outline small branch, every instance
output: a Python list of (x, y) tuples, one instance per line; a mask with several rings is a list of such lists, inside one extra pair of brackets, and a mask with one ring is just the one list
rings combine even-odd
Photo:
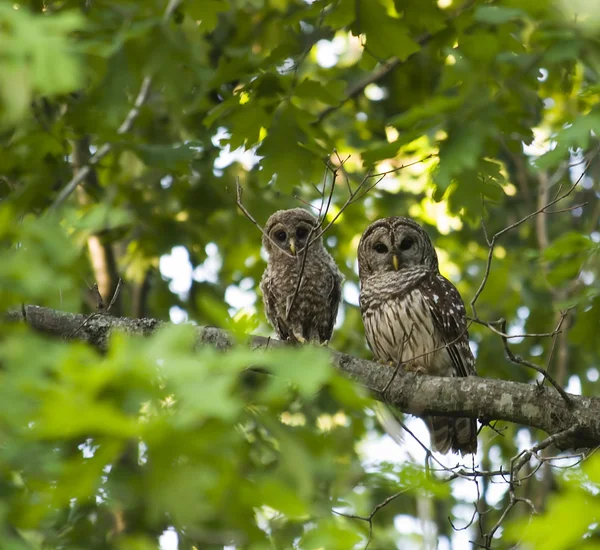
[[(489, 248), (488, 256), (483, 278), (477, 290), (470, 303), (473, 317), (477, 317), (475, 303), (483, 291), (489, 277), (490, 270), (495, 246), (499, 238), (506, 233), (518, 227), (532, 218), (543, 213), (548, 213), (550, 207), (567, 198), (573, 193), (581, 181), (600, 152), (599, 146), (587, 162), (585, 167), (578, 179), (570, 186), (568, 190), (561, 194), (561, 188), (552, 200), (541, 206), (536, 210), (504, 228), (496, 233), (489, 239), (486, 233), (486, 238)], [(483, 228), (485, 233), (485, 227), (482, 221)]]
[(560, 326), (552, 332), (544, 333), (530, 333), (508, 334), (497, 329), (494, 325), (500, 325), (504, 322), (504, 318), (496, 321), (486, 321), (478, 318), (468, 317), (467, 318), (470, 322), (485, 326), (494, 332), (494, 333), (507, 339), (528, 338), (545, 338), (554, 337), (561, 332), (560, 330)]
[[(407, 61), (411, 56), (407, 60), (402, 61), (394, 57), (384, 62), (372, 73), (365, 78), (347, 88), (345, 96), (343, 100), (338, 104), (326, 108), (318, 114), (317, 119), (311, 124), (316, 125), (320, 124), (323, 120), (342, 107), (349, 101), (355, 98), (363, 93), (366, 87), (379, 81), (384, 78), (403, 63)], [(430, 41), (433, 35), (429, 33), (417, 40), (418, 45), (422, 47)]]
[(522, 468), (530, 459), (533, 456), (540, 451), (559, 441), (563, 441), (576, 434), (579, 426), (574, 425), (569, 428), (560, 432), (554, 434), (545, 439), (528, 450), (523, 451), (520, 455), (517, 455), (517, 459), (512, 467), (513, 475), (518, 473)]
[(286, 306), (285, 318), (288, 319), (294, 304), (299, 292), (303, 279), (307, 256), (308, 256), (308, 251), (310, 244), (310, 239), (317, 226), (313, 226), (310, 231), (308, 235), (307, 240), (308, 244), (302, 249), (302, 256), (299, 274), (296, 286), (293, 294), (289, 300)]
[(365, 550), (367, 549), (371, 542), (373, 525), (372, 524), (374, 516), (382, 509), (399, 497), (416, 488), (415, 486), (404, 489), (388, 497), (376, 506), (368, 516), (362, 516), (351, 514), (347, 514), (333, 510), (332, 510), (334, 514), (351, 519), (355, 519), (369, 523), (369, 534)]
[[(502, 337), (504, 348), (509, 359), (511, 361), (516, 364), (522, 365), (532, 369), (543, 375), (544, 378), (548, 380), (560, 394), (567, 404), (568, 406), (572, 406), (572, 400), (564, 389), (555, 380), (548, 372), (546, 369), (526, 360), (519, 356), (514, 355), (508, 343), (508, 339), (506, 337)], [(506, 333), (506, 321), (502, 325), (502, 332)]]
[[(263, 228), (256, 220), (244, 205), (242, 201), (243, 190), (238, 180), (236, 183), (236, 205), (242, 212), (259, 230), (263, 235), (266, 238), (276, 247), (279, 247), (264, 230)], [(292, 259), (295, 259), (295, 256), (282, 249), (280, 249), (283, 254)]]

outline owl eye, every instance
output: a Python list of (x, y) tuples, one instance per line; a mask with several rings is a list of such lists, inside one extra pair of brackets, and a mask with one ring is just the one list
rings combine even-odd
[(275, 233), (275, 239), (281, 242), (283, 242), (285, 241), (287, 236), (285, 231), (284, 230), (280, 230)]
[(296, 236), (298, 239), (302, 239), (306, 238), (309, 232), (309, 231), (307, 228), (303, 227), (298, 227), (296, 231)]
[(413, 246), (414, 242), (414, 240), (410, 237), (406, 237), (401, 241), (400, 245), (400, 249), (404, 251), (409, 249)]
[(375, 251), (382, 254), (388, 252), (388, 247), (384, 244), (380, 242), (378, 242), (373, 247)]

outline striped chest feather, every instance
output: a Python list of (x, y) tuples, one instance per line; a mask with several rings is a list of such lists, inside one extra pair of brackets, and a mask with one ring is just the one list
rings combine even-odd
[(362, 311), (367, 340), (371, 349), (378, 360), (395, 364), (403, 361), (407, 369), (422, 367), (431, 375), (447, 375), (452, 368), (451, 362), (442, 337), (434, 324), (432, 315), (420, 290), (416, 288), (402, 296), (391, 297)]

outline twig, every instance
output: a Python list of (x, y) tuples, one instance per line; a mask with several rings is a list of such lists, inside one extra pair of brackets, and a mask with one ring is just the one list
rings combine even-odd
[[(570, 408), (573, 404), (572, 400), (566, 391), (556, 381), (548, 372), (546, 369), (524, 359), (520, 356), (515, 355), (510, 348), (507, 337), (502, 337), (504, 348), (510, 361), (516, 364), (522, 365), (532, 369), (543, 375), (544, 378), (550, 382), (563, 398)], [(506, 333), (506, 320), (502, 325), (502, 331)]]
[[(374, 72), (358, 82), (348, 87), (344, 99), (338, 104), (326, 108), (318, 114), (317, 119), (311, 124), (317, 125), (330, 115), (344, 106), (347, 102), (363, 93), (366, 87), (384, 78), (396, 68), (406, 61), (401, 61), (397, 58), (393, 57), (380, 65)], [(419, 46), (424, 46), (434, 36), (428, 33), (416, 41)]]
[(522, 467), (539, 451), (548, 447), (552, 444), (562, 440), (566, 439), (577, 432), (579, 428), (577, 424), (567, 429), (552, 435), (535, 445), (530, 449), (524, 451), (517, 456), (517, 460), (512, 467), (513, 475), (519, 472)]
[(468, 321), (485, 326), (491, 330), (496, 334), (508, 339), (525, 338), (544, 338), (553, 337), (560, 333), (560, 327), (551, 332), (545, 333), (529, 333), (507, 334), (498, 329), (493, 325), (502, 325), (503, 319), (495, 321), (487, 321), (477, 318), (466, 316)]
[[(50, 207), (50, 210), (55, 210), (66, 200), (77, 187), (87, 176), (93, 167), (112, 150), (113, 144), (105, 143), (91, 156), (87, 164), (81, 168), (60, 192)], [(139, 114), (142, 107), (148, 99), (153, 79), (151, 75), (146, 75), (143, 80), (133, 106), (126, 116), (123, 122), (117, 130), (117, 134), (121, 135), (130, 131)], [(162, 18), (165, 23), (183, 0), (170, 0)]]
[[(542, 213), (548, 213), (548, 209), (555, 204), (569, 197), (575, 190), (600, 152), (599, 146), (587, 162), (585, 167), (578, 179), (564, 193), (560, 194), (561, 188), (552, 200), (519, 220), (505, 227), (501, 230), (497, 232), (489, 239), (486, 233), (486, 240), (489, 247), (488, 256), (483, 278), (477, 290), (470, 303), (471, 308), (473, 313), (473, 317), (477, 317), (475, 303), (483, 291), (488, 280), (495, 246), (499, 238), (506, 233), (518, 227), (532, 218)], [(485, 233), (485, 226), (482, 220), (482, 224)]]
[(94, 283), (91, 290), (96, 299), (96, 307), (97, 311), (101, 311), (104, 310), (105, 306), (104, 301), (98, 287), (98, 283)]
[(122, 284), (122, 280), (120, 277), (108, 307), (104, 311), (104, 302), (96, 284), (92, 287), (97, 295), (98, 311), (92, 313), (87, 316), (80, 325), (73, 330), (66, 338), (67, 340), (71, 339), (93, 319), (101, 315), (108, 314), (116, 301), (120, 292)]
[(122, 280), (123, 279), (119, 278), (114, 292), (111, 300), (106, 310), (107, 314), (111, 309), (115, 303), (119, 295), (121, 288), (122, 284)]
[[(242, 212), (259, 230), (273, 245), (273, 246), (278, 247), (278, 246), (265, 231), (243, 204), (242, 200), (243, 190), (238, 180), (236, 183), (236, 205)], [(280, 249), (283, 254), (292, 259), (296, 258), (293, 255), (282, 249)]]
[(534, 514), (538, 514), (532, 502), (528, 499), (520, 497), (516, 497), (513, 492), (509, 492), (510, 497), (509, 504), (506, 506), (496, 524), (492, 528), (485, 538), (485, 546), (482, 548), (491, 549), (491, 544), (493, 537), (514, 506), (519, 502), (522, 502), (528, 504), (532, 510)]
[[(509, 502), (503, 511), (499, 519), (489, 532), (484, 537), (484, 545), (477, 545), (486, 549), (491, 549), (491, 544), (495, 534), (514, 506), (520, 502), (527, 504), (531, 509), (534, 515), (538, 513), (532, 501), (526, 498), (515, 496), (515, 487), (522, 484), (523, 481), (533, 476), (543, 462), (541, 458), (537, 456), (538, 452), (561, 440), (567, 439), (578, 431), (579, 426), (574, 425), (545, 439), (527, 450), (523, 451), (511, 459), (511, 467), (509, 485)], [(520, 478), (516, 477), (525, 464), (529, 461), (532, 456), (536, 456), (539, 461), (535, 468), (527, 475)]]
[(371, 542), (373, 525), (372, 524), (374, 516), (383, 508), (399, 497), (416, 488), (416, 486), (411, 486), (391, 495), (374, 507), (369, 516), (362, 516), (351, 514), (347, 514), (333, 510), (332, 510), (334, 514), (351, 519), (355, 519), (369, 523), (369, 536), (364, 550), (367, 550)]
[(569, 313), (575, 306), (571, 306), (571, 307), (564, 311), (565, 312), (560, 312), (560, 316), (556, 331), (552, 341), (552, 345), (546, 363), (546, 370), (548, 370), (556, 349), (556, 347), (558, 340), (558, 336), (561, 332), (560, 330), (565, 320)]
[(318, 226), (314, 225), (309, 232), (307, 239), (308, 244), (302, 249), (302, 258), (298, 277), (296, 286), (293, 294), (288, 302), (286, 306), (285, 318), (287, 320), (297, 297), (300, 289), (303, 278), (306, 261), (308, 255), (308, 251), (310, 244), (310, 238)]

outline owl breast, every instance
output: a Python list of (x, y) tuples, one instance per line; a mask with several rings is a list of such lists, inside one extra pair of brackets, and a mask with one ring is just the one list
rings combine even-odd
[(450, 357), (444, 346), (445, 342), (433, 323), (433, 319), (421, 291), (417, 287), (403, 295), (376, 302), (369, 307), (363, 309), (363, 317), (367, 341), (377, 359), (384, 362), (395, 364), (402, 362), (407, 370), (424, 369), (429, 375), (449, 376), (453, 370)]

